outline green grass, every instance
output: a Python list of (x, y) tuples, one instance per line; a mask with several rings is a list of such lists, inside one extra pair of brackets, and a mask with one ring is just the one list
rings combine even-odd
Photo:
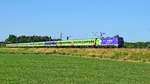
[(70, 56), (59, 55), (39, 54), (8, 54), (4, 53), (6, 54), (0, 54), (0, 84), (150, 84), (150, 64), (142, 63), (125, 62), (121, 62), (106, 60), (101, 60), (95, 59)]

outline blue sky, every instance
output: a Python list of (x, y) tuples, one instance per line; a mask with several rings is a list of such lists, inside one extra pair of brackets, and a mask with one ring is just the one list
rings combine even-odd
[(0, 40), (3, 40), (8, 37), (9, 34), (22, 35), (51, 35), (56, 38), (59, 37), (59, 33), (63, 31), (64, 37), (67, 35), (71, 35), (72, 40), (73, 39), (90, 38), (94, 37), (92, 33), (93, 32), (105, 32), (107, 37), (108, 36), (112, 36), (118, 34), (122, 36), (123, 36), (126, 41), (150, 41), (150, 4), (150, 0), (0, 0)]

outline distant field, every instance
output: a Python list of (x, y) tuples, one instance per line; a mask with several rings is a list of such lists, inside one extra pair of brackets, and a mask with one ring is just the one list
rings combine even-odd
[(123, 61), (141, 62), (145, 62), (150, 63), (150, 48), (145, 49), (143, 48), (144, 49), (132, 48), (102, 48), (98, 49), (92, 48), (0, 48), (0, 53), (6, 54), (10, 53), (11, 54), (19, 54), (17, 53), (24, 54), (54, 54), (65, 55), (69, 55), (85, 57), (91, 57), (103, 59), (107, 59)]
[(150, 84), (150, 64), (144, 63), (123, 62), (112, 61), (86, 58), (73, 56), (63, 55), (42, 54), (31, 54), (34, 52), (28, 52), (28, 54), (22, 51), (22, 54), (17, 53), (13, 52), (7, 51), (9, 53), (3, 53), (5, 52), (1, 50), (0, 57), (0, 84)]

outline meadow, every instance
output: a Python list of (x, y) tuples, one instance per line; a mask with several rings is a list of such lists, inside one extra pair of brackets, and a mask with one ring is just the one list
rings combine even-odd
[(0, 54), (0, 83), (3, 84), (150, 84), (150, 64), (139, 63), (121, 62), (94, 59), (77, 57), (73, 57), (60, 55), (53, 55), (33, 54)]
[(141, 62), (150, 63), (150, 48), (0, 48), (0, 53), (7, 53), (14, 54), (18, 53), (23, 54), (52, 54), (67, 55), (76, 56), (85, 57), (89, 57), (101, 59), (108, 59), (113, 60), (124, 61)]
[[(150, 65), (149, 63), (139, 62), (133, 62), (117, 61), (105, 59), (98, 58), (94, 56), (89, 55), (89, 56), (78, 54), (79, 53), (78, 49), (36, 49), (30, 48), (32, 49), (16, 48), (11, 48), (13, 49), (6, 48), (2, 48), (4, 49), (0, 49), (0, 84), (150, 84)], [(84, 53), (88, 52), (95, 51), (95, 49), (81, 49), (82, 52), (82, 50), (86, 51), (82, 53)], [(110, 50), (113, 51), (110, 49), (106, 50), (110, 53)], [(137, 51), (135, 52), (141, 52), (141, 50)], [(145, 50), (143, 50), (147, 52), (149, 51)], [(68, 54), (68, 53), (72, 53), (73, 54)], [(69, 51), (67, 54), (67, 50)], [(99, 49), (102, 50), (104, 49)]]

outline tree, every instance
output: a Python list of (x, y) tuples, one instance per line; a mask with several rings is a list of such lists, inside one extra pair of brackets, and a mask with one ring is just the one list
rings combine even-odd
[(16, 43), (17, 41), (17, 37), (15, 35), (11, 34), (10, 34), (8, 38), (7, 38), (5, 42), (8, 43)]

